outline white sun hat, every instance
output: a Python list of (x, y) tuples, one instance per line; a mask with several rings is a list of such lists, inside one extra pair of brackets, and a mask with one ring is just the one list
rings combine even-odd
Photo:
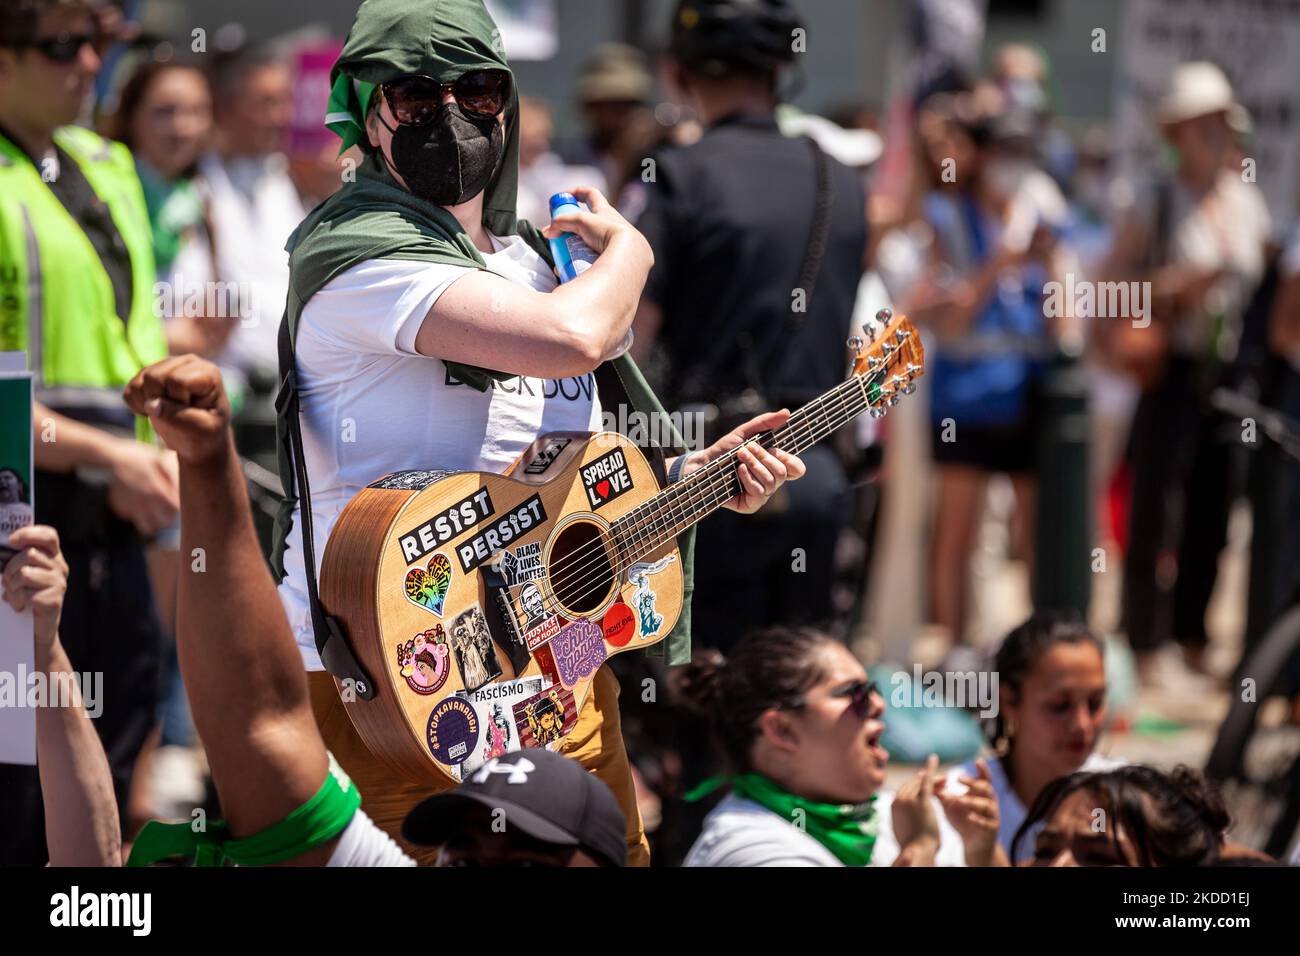
[(1223, 112), (1239, 122), (1244, 110), (1236, 101), (1230, 82), (1218, 66), (1208, 61), (1196, 61), (1180, 64), (1174, 71), (1165, 96), (1160, 100), (1157, 112), (1160, 123), (1168, 125), (1211, 114)]

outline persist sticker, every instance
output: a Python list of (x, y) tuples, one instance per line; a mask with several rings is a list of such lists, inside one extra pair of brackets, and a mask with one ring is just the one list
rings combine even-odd
[(579, 470), (585, 491), (589, 505), (594, 511), (614, 500), (632, 488), (632, 482), (624, 454), (623, 449), (616, 449)]
[(456, 549), (463, 571), (468, 573), (489, 560), (501, 549), (546, 521), (546, 513), (539, 494), (535, 495), (501, 515), (494, 524), (458, 545)]

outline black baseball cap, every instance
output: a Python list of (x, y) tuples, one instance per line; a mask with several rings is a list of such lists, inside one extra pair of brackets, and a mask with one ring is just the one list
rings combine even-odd
[(456, 789), (429, 797), (414, 807), (403, 821), (402, 837), (416, 845), (440, 845), (459, 830), (466, 811), (478, 805), (503, 811), (508, 824), (535, 839), (552, 844), (578, 847), (603, 865), (625, 867), (627, 860), (624, 815), (608, 787), (574, 760), (542, 748), (531, 748), (495, 758), (469, 774)]

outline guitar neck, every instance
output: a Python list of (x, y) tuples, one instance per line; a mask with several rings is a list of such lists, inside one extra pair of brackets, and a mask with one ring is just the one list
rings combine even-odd
[[(643, 559), (741, 493), (734, 449), (695, 471), (616, 521), (613, 526), (623, 569)], [(876, 403), (881, 396), (881, 389), (876, 377), (854, 376), (793, 412), (786, 424), (747, 441), (745, 445), (756, 443), (769, 450), (778, 449), (796, 455), (817, 443)]]

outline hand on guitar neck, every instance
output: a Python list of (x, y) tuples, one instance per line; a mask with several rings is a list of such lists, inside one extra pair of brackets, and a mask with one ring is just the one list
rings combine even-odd
[(682, 471), (683, 478), (736, 448), (737, 470), (741, 492), (722, 506), (742, 514), (751, 514), (761, 509), (785, 481), (798, 479), (806, 473), (806, 467), (798, 457), (778, 448), (768, 449), (750, 439), (784, 425), (790, 419), (790, 410), (784, 409), (757, 416), (723, 437), (707, 448), (689, 455)]

